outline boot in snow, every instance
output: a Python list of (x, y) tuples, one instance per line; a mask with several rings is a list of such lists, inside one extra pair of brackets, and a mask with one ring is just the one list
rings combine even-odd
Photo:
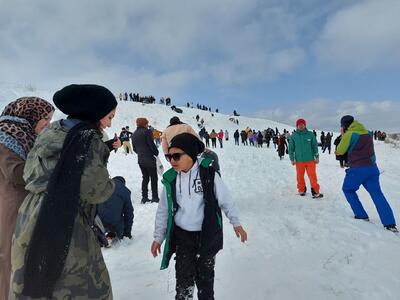
[(396, 225), (388, 225), (384, 227), (386, 228), (386, 229), (392, 232), (397, 233), (399, 232), (397, 228), (396, 229)]

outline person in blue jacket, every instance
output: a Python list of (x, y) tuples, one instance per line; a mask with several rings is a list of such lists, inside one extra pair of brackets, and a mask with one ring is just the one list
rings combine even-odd
[(122, 176), (117, 176), (112, 179), (115, 183), (115, 191), (108, 200), (98, 205), (97, 212), (107, 232), (114, 232), (119, 239), (123, 239), (125, 237), (131, 239), (132, 237), (131, 231), (133, 222), (134, 215), (133, 213), (134, 211), (131, 200), (131, 193), (129, 189), (125, 186), (125, 180)]

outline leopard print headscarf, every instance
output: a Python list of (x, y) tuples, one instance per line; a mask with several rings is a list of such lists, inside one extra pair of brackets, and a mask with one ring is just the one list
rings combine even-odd
[(31, 149), (37, 136), (34, 129), (40, 120), (46, 118), (54, 109), (53, 105), (43, 99), (36, 97), (22, 97), (8, 104), (5, 108), (0, 117), (0, 143), (1, 143), (25, 160), (28, 153)]

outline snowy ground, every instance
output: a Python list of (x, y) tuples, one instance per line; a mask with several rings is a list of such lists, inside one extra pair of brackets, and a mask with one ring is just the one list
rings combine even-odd
[[(207, 129), (228, 129), (231, 138), (222, 149), (215, 150), (219, 155), (223, 177), (240, 209), (242, 222), (249, 235), (249, 241), (245, 244), (240, 243), (226, 219), (224, 230), (224, 248), (217, 256), (215, 285), (216, 299), (240, 299), (253, 300), (276, 299), (282, 300), (299, 299), (400, 299), (400, 237), (383, 229), (372, 202), (366, 192), (362, 188), (359, 194), (371, 219), (370, 223), (355, 220), (341, 190), (344, 173), (335, 160), (334, 155), (322, 154), (318, 170), (319, 179), (324, 198), (316, 200), (308, 196), (303, 198), (296, 195), (295, 169), (290, 164), (288, 157), (280, 161), (274, 149), (233, 146), (233, 130), (247, 126), (258, 129), (277, 126), (281, 130), (290, 127), (268, 121), (241, 117), (239, 128), (228, 120), (228, 116), (217, 114), (213, 117), (207, 112), (183, 108), (182, 120), (195, 126), (195, 114), (205, 117)], [(109, 162), (109, 169), (112, 176), (120, 175), (126, 177), (128, 186), (132, 191), (132, 199), (135, 209), (135, 217), (133, 229), (133, 238), (103, 252), (111, 277), (115, 299), (120, 300), (174, 299), (174, 267), (173, 262), (168, 270), (160, 271), (160, 258), (153, 259), (150, 252), (156, 204), (140, 205), (141, 174), (134, 155), (125, 156), (120, 149), (116, 154), (112, 153)], [(399, 150), (388, 144), (377, 142), (376, 149), (379, 166), (383, 172), (381, 179), (382, 188), (397, 217), (400, 213)], [(164, 129), (173, 115), (170, 109), (160, 105), (143, 105), (136, 103), (120, 103), (112, 129), (107, 132), (111, 135), (127, 125), (134, 129), (134, 119), (139, 116), (147, 116), (153, 126), (160, 129)], [(161, 154), (164, 167), (168, 166)]]
[[(341, 191), (344, 172), (338, 165), (334, 155), (322, 154), (318, 171), (322, 192), (326, 194), (323, 199), (315, 200), (310, 197), (301, 198), (296, 195), (295, 169), (291, 166), (287, 157), (280, 162), (275, 149), (235, 146), (232, 139), (222, 148), (216, 150), (220, 158), (223, 177), (240, 209), (243, 223), (249, 234), (249, 241), (244, 245), (237, 240), (229, 223), (225, 224), (225, 247), (217, 256), (215, 287), (217, 299), (400, 299), (400, 264), (398, 260), (400, 249), (400, 237), (384, 230), (371, 200), (364, 190), (359, 191), (372, 222), (356, 221)], [(113, 284), (115, 299), (174, 299), (174, 273), (173, 264), (167, 271), (159, 271), (160, 259), (153, 259), (149, 251), (151, 243), (156, 204), (139, 205), (141, 177), (135, 155), (126, 156), (121, 151), (111, 156), (109, 167), (112, 175), (123, 175), (132, 191), (135, 209), (134, 240), (125, 242), (117, 247), (104, 251)], [(379, 165), (384, 172), (381, 178), (383, 189), (397, 216), (400, 212), (399, 162), (398, 158), (399, 150), (380, 142), (376, 146)], [(142, 105), (134, 103), (121, 103), (115, 122), (116, 130), (127, 124), (134, 128), (134, 119), (138, 116), (146, 116), (155, 127), (165, 128), (172, 114), (169, 109), (159, 105)], [(206, 118), (206, 129), (228, 129), (232, 137), (234, 126), (226, 116), (217, 114), (212, 118), (209, 113), (185, 108), (182, 120), (195, 126), (194, 116), (198, 113)], [(258, 129), (277, 125), (269, 121), (240, 118), (240, 128), (247, 126)], [(278, 128), (282, 130), (284, 125), (278, 124)]]

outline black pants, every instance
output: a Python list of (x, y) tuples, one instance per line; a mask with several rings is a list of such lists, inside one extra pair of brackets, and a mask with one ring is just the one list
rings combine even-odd
[(176, 249), (176, 262), (175, 266), (176, 272), (176, 300), (193, 299), (194, 283), (197, 287), (199, 300), (214, 300), (214, 276), (215, 256), (209, 257), (198, 256), (200, 241), (200, 232), (192, 232), (186, 231), (176, 226), (175, 235), (177, 248)]
[(235, 145), (239, 145), (239, 138), (235, 138)]
[(340, 165), (342, 168), (346, 166), (345, 165), (347, 164), (347, 159), (339, 159), (340, 163)]
[(210, 143), (209, 145), (209, 139), (206, 139), (206, 147), (209, 147)]
[(212, 148), (216, 148), (216, 138), (212, 138), (211, 140), (212, 144)]
[(217, 139), (219, 140), (220, 148), (223, 148), (223, 140), (221, 139)]
[(142, 173), (142, 198), (148, 198), (148, 184), (151, 178), (151, 181), (152, 199), (154, 199), (158, 198), (158, 178), (156, 166), (152, 167), (150, 167), (139, 165)]
[(325, 145), (323, 151), (324, 154), (326, 150), (327, 148), (330, 155), (331, 153), (331, 145)]

